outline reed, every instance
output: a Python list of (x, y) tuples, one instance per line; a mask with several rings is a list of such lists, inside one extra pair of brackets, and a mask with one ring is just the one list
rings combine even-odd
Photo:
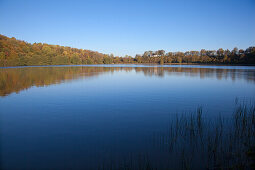
[(153, 145), (161, 154), (167, 152), (167, 155), (164, 154), (167, 158), (165, 162), (158, 164), (149, 156), (150, 150), (137, 156), (132, 156), (128, 159), (124, 161), (116, 162), (107, 166), (103, 165), (104, 166), (98, 169), (126, 169), (124, 170), (133, 169), (141, 170), (160, 169), (237, 169), (235, 170), (244, 169), (255, 169), (255, 105), (242, 103), (237, 105), (235, 110), (233, 113), (231, 118), (224, 118), (220, 115), (213, 119), (210, 119), (203, 114), (203, 110), (200, 106), (195, 112), (177, 115), (170, 121), (168, 129), (164, 132), (157, 133), (153, 135)]

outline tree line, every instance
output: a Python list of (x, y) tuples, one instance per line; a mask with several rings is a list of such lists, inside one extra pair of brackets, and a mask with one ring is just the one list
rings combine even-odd
[(170, 52), (166, 53), (165, 52), (164, 50), (152, 51), (145, 51), (143, 55), (136, 55), (135, 59), (139, 63), (158, 63), (162, 64), (169, 63), (202, 63), (211, 64), (209, 63), (216, 64), (255, 64), (255, 47), (250, 47), (244, 50), (242, 49), (235, 48), (232, 50), (224, 50), (221, 48), (217, 50), (207, 50), (203, 49), (199, 51), (174, 52)]
[(51, 45), (44, 43), (33, 43), (33, 44), (23, 41), (15, 39), (14, 37), (10, 38), (0, 34), (0, 66), (18, 66), (41, 65), (69, 65), (92, 64), (128, 64), (149, 63), (154, 64), (189, 63), (222, 64), (255, 64), (255, 47), (250, 47), (244, 50), (235, 48), (232, 50), (224, 50), (221, 48), (217, 50), (207, 50), (203, 49), (199, 51), (175, 52), (170, 52), (166, 53), (164, 50), (152, 51), (145, 51), (144, 54), (133, 57), (127, 55), (123, 57), (115, 56), (112, 54), (104, 54), (94, 51), (74, 48), (56, 45)]

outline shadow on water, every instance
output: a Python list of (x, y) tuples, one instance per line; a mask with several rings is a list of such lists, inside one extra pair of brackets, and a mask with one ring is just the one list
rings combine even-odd
[(233, 69), (211, 68), (189, 67), (124, 67), (104, 67), (82, 66), (78, 66), (74, 67), (70, 66), (66, 67), (56, 66), (58, 67), (28, 67), (6, 68), (0, 68), (0, 96), (6, 96), (12, 93), (16, 92), (16, 93), (34, 86), (40, 87), (41, 86), (46, 86), (54, 84), (59, 84), (63, 82), (70, 81), (77, 79), (95, 77), (105, 73), (114, 73), (123, 71), (127, 72), (134, 71), (137, 73), (142, 73), (146, 76), (156, 76), (160, 77), (169, 76), (181, 76), (198, 77), (201, 79), (208, 78), (227, 79), (231, 79), (233, 82), (237, 79), (242, 79), (248, 82), (255, 83), (255, 71), (248, 69)]
[[(237, 169), (255, 169), (255, 104), (237, 104), (235, 111), (233, 113), (231, 118), (227, 119), (222, 118), (220, 115), (213, 119), (210, 119), (204, 116), (202, 108), (198, 108), (194, 113), (184, 113), (180, 116), (176, 115), (175, 118), (170, 121), (168, 129), (164, 132), (156, 133), (153, 136), (153, 149), (149, 151), (146, 153), (141, 153), (132, 155), (128, 155), (125, 159), (117, 161), (116, 160), (102, 163), (98, 166), (98, 169), (137, 169), (141, 170), (154, 169)], [(155, 152), (151, 152), (154, 148)]]

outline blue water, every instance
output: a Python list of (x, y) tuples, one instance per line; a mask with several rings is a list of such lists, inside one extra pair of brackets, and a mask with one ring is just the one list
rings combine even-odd
[(227, 118), (231, 116), (237, 100), (243, 102), (253, 102), (255, 95), (255, 67), (245, 66), (202, 66), (192, 65), (178, 66), (120, 65), (101, 65), (93, 66), (26, 67), (0, 68), (0, 147), (0, 165), (2, 169), (96, 169), (101, 165), (110, 161), (120, 161), (131, 155), (145, 153), (154, 153), (161, 154), (152, 145), (153, 134), (162, 131), (167, 127), (172, 115), (187, 112), (192, 112), (201, 106), (205, 115), (209, 118), (220, 114)]

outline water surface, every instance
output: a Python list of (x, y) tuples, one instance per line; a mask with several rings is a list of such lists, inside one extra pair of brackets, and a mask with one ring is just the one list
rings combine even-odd
[(174, 115), (194, 111), (199, 107), (203, 107), (204, 115), (209, 119), (220, 114), (226, 118), (231, 117), (237, 101), (248, 102), (254, 101), (255, 91), (255, 67), (237, 66), (162, 66), (124, 65), (99, 65), (95, 66), (64, 66), (0, 68), (0, 135), (1, 148), (0, 152), (1, 168), (6, 169), (96, 169), (104, 165), (117, 164), (133, 157), (150, 158), (151, 164), (164, 164), (163, 160), (167, 158), (167, 153), (155, 146), (155, 135), (165, 131)]

